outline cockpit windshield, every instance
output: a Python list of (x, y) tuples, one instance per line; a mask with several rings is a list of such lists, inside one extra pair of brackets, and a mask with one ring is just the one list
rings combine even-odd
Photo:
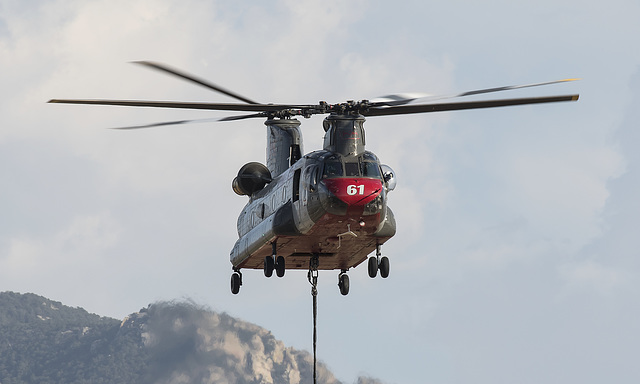
[(357, 162), (353, 163), (351, 162), (347, 162), (349, 163), (345, 163), (345, 176), (351, 177), (355, 177), (360, 176), (359, 169), (359, 165)]
[(360, 163), (360, 171), (362, 176), (365, 177), (370, 177), (381, 178), (381, 175), (379, 166), (377, 163), (364, 161)]
[(368, 153), (356, 159), (351, 159), (347, 161), (340, 157), (333, 155), (326, 158), (325, 157), (323, 169), (322, 178), (353, 177), (382, 178), (379, 164), (375, 155)]

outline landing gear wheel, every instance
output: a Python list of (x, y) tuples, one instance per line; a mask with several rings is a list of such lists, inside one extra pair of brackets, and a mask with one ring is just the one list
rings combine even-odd
[(346, 296), (349, 292), (349, 276), (345, 273), (341, 273), (339, 276), (339, 280), (338, 284), (340, 291), (341, 294)]
[(377, 275), (378, 267), (378, 263), (377, 258), (373, 256), (369, 258), (368, 263), (368, 273), (371, 278), (375, 278)]
[(382, 278), (387, 278), (389, 274), (390, 266), (389, 259), (385, 256), (380, 259), (379, 270), (380, 268), (380, 274)]
[(278, 256), (276, 260), (277, 260), (275, 264), (276, 275), (279, 277), (283, 277), (285, 273), (285, 260), (283, 256)]
[(267, 277), (271, 277), (273, 273), (274, 269), (274, 258), (271, 256), (266, 256), (264, 260), (264, 275)]
[(238, 293), (242, 284), (241, 275), (237, 272), (236, 272), (232, 274), (231, 279), (231, 292), (234, 294), (238, 294)]

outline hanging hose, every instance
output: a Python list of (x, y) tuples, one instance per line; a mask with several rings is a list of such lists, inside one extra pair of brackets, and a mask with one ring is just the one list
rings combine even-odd
[(317, 376), (316, 366), (317, 364), (316, 352), (317, 334), (317, 288), (318, 268), (319, 264), (318, 255), (313, 255), (310, 261), (308, 276), (308, 280), (312, 286), (311, 292), (313, 300), (313, 383), (316, 384)]

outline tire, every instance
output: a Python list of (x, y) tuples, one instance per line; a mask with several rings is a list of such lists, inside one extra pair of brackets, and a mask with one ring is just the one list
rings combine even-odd
[(377, 276), (378, 268), (378, 263), (377, 258), (373, 256), (369, 258), (368, 263), (368, 273), (371, 278), (375, 278)]
[(276, 275), (280, 278), (284, 276), (286, 268), (285, 260), (283, 256), (277, 256), (277, 261), (275, 265)]
[(238, 294), (238, 293), (240, 289), (241, 281), (240, 275), (237, 273), (233, 273), (231, 277), (231, 292), (234, 294)]
[(271, 256), (266, 256), (264, 260), (264, 275), (268, 278), (272, 276), (274, 269), (274, 258)]
[(379, 267), (380, 269), (380, 274), (382, 278), (387, 278), (389, 275), (390, 266), (389, 259), (385, 256), (381, 258)]
[(340, 293), (344, 296), (348, 295), (350, 286), (349, 281), (349, 276), (346, 274), (341, 274), (339, 278), (339, 284)]

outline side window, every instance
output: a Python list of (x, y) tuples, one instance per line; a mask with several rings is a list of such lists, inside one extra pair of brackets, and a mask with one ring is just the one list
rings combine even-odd
[(317, 190), (317, 186), (319, 174), (319, 170), (317, 166), (314, 166), (310, 168), (309, 182), (311, 191), (314, 192)]
[(297, 169), (294, 174), (293, 181), (293, 198), (292, 196), (293, 202), (294, 202), (299, 200), (300, 190), (299, 192), (300, 185), (300, 181), (301, 169)]

